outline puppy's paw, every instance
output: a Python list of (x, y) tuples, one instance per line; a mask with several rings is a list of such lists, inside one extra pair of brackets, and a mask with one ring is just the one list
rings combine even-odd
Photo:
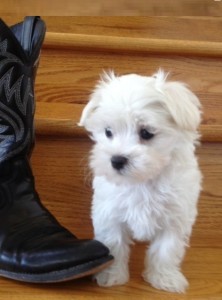
[(184, 293), (188, 286), (189, 285), (187, 280), (182, 273), (178, 270), (166, 270), (161, 272), (155, 271), (146, 271), (143, 273), (143, 277), (145, 281), (150, 283), (155, 288), (171, 292), (182, 293)]
[(114, 270), (111, 268), (109, 268), (95, 275), (94, 278), (97, 282), (98, 285), (104, 287), (109, 287), (117, 285), (123, 285), (128, 282), (129, 278), (129, 276), (128, 272), (123, 272), (119, 270)]

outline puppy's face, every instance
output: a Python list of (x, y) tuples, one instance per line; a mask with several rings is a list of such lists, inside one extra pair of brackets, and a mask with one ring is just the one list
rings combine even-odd
[(84, 110), (79, 124), (84, 127), (90, 132), (95, 144), (91, 153), (90, 164), (95, 176), (104, 176), (110, 181), (118, 184), (127, 183), (137, 183), (146, 181), (157, 177), (167, 165), (171, 163), (176, 152), (187, 143), (193, 143), (197, 136), (196, 131), (200, 121), (199, 100), (183, 85), (176, 82), (166, 82), (164, 73), (160, 72), (152, 77), (145, 77), (133, 74), (117, 77), (113, 74), (105, 74), (93, 93), (91, 98)]

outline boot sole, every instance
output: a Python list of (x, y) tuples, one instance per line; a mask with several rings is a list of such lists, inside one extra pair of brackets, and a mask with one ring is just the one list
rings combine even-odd
[(24, 282), (37, 283), (50, 283), (67, 281), (84, 277), (92, 275), (101, 271), (111, 265), (113, 261), (113, 257), (111, 255), (89, 262), (73, 267), (66, 269), (48, 272), (49, 273), (40, 273), (36, 274), (28, 273), (21, 273), (13, 272), (2, 270), (0, 270), (0, 276), (15, 280)]

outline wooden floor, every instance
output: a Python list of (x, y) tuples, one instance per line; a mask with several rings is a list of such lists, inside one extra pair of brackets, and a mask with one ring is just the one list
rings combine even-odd
[[(221, 36), (222, 22), (221, 18), (189, 18), (177, 17), (159, 18), (155, 17), (131, 18), (93, 18), (73, 17), (65, 18), (45, 17), (49, 31), (43, 48), (39, 71), (36, 82), (36, 96), (37, 100), (36, 121), (37, 139), (32, 161), (37, 187), (42, 201), (61, 223), (81, 238), (93, 238), (93, 232), (90, 216), (91, 191), (90, 177), (87, 167), (87, 159), (91, 144), (86, 134), (75, 125), (102, 68), (113, 68), (119, 73), (137, 72), (145, 75), (151, 74), (160, 67), (172, 72), (172, 78), (187, 82), (201, 100), (204, 110), (203, 121), (201, 126), (202, 146), (198, 148), (198, 156), (204, 176), (203, 190), (199, 202), (199, 215), (192, 234), (191, 244), (183, 264), (183, 270), (191, 286), (185, 295), (171, 294), (156, 290), (142, 280), (143, 261), (146, 244), (137, 244), (133, 247), (130, 264), (131, 278), (128, 284), (122, 287), (100, 288), (88, 278), (65, 283), (40, 285), (21, 283), (0, 278), (0, 300), (22, 300), (37, 299), (41, 300), (60, 299), (137, 299), (178, 300), (183, 299), (222, 300), (222, 99), (222, 67)], [(105, 45), (97, 42), (105, 37), (119, 38), (126, 42), (126, 47), (119, 51), (112, 43), (105, 50)], [(4, 20), (11, 24), (19, 20), (19, 16), (5, 15)], [(136, 46), (136, 52), (126, 50), (128, 45), (134, 46), (132, 39), (144, 44)], [(162, 48), (150, 51), (148, 44), (151, 39)], [(166, 39), (172, 42), (167, 51), (163, 52), (163, 43)], [(173, 46), (178, 42), (182, 49), (176, 53)], [(54, 43), (56, 36), (59, 46)], [(0, 11), (4, 9), (1, 3)], [(93, 41), (93, 48), (89, 45)], [(193, 50), (187, 52), (188, 47)]]

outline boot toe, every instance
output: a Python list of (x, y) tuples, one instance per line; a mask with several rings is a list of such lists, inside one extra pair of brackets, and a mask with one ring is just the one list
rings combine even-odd
[(34, 250), (24, 253), (23, 254), (22, 264), (25, 270), (33, 273), (48, 272), (75, 267), (97, 261), (103, 258), (109, 258), (109, 249), (101, 243), (95, 240), (82, 240), (74, 239), (70, 244), (70, 240), (68, 243), (60, 243), (54, 244), (49, 244), (41, 250), (38, 248)]

